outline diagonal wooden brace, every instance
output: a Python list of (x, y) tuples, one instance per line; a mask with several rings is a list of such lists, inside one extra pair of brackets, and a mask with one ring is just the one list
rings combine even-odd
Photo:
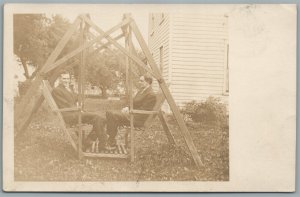
[[(153, 71), (145, 65), (143, 61), (138, 57), (137, 57), (131, 53), (118, 43), (112, 38), (110, 36), (106, 36), (105, 38), (121, 51), (125, 54), (131, 59), (135, 62), (141, 67), (154, 76), (156, 77), (154, 78), (159, 78), (156, 73), (153, 73)], [(85, 16), (81, 16), (84, 20), (100, 34), (104, 35), (106, 33), (101, 29), (87, 17)], [(129, 19), (124, 19), (127, 20)]]
[(48, 73), (55, 69), (62, 64), (70, 59), (84, 50), (88, 48), (94, 44), (95, 43), (100, 41), (104, 38), (108, 36), (110, 34), (114, 32), (124, 25), (128, 24), (130, 21), (129, 19), (123, 21), (119, 24), (112, 28), (106, 32), (103, 32), (102, 34), (91, 41), (83, 45), (66, 55), (62, 58), (58, 60), (54, 63), (48, 67), (42, 70), (41, 72), (46, 73)]
[(152, 69), (157, 76), (160, 76), (156, 78), (159, 82), (160, 87), (165, 97), (168, 102), (171, 109), (180, 129), (182, 133), (189, 150), (197, 167), (199, 168), (203, 166), (203, 164), (200, 157), (194, 144), (191, 136), (186, 126), (182, 116), (165, 82), (159, 73), (160, 73), (159, 69), (154, 60), (149, 49), (140, 32), (135, 22), (133, 21), (130, 25), (134, 34), (135, 34), (136, 38), (140, 45)]

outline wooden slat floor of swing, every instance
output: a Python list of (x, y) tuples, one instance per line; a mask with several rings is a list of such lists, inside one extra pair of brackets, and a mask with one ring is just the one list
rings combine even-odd
[(99, 142), (93, 142), (92, 146), (85, 152), (83, 152), (83, 155), (86, 157), (92, 157), (109, 158), (122, 158), (124, 159), (129, 158), (129, 151), (125, 146), (125, 144), (117, 144), (117, 145), (116, 149), (112, 150), (103, 150), (99, 148), (98, 143)]

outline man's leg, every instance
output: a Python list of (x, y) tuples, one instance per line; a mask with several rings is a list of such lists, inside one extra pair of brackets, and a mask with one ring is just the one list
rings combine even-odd
[(119, 111), (108, 111), (106, 112), (107, 128), (107, 133), (109, 136), (108, 142), (112, 144), (110, 145), (114, 145), (115, 143), (115, 138), (117, 134), (119, 125), (120, 126), (127, 125), (131, 124), (130, 123), (128, 114), (125, 114)]
[(83, 113), (82, 116), (82, 122), (85, 123), (90, 124), (93, 126), (93, 130), (89, 135), (87, 138), (87, 141), (95, 141), (98, 137), (99, 141), (99, 146), (100, 148), (104, 148), (106, 144), (107, 137), (106, 135), (105, 126), (106, 122), (105, 119), (100, 116), (96, 114), (90, 113)]

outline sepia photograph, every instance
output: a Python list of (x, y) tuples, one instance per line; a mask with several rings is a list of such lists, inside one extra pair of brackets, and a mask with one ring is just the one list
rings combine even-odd
[[(243, 98), (237, 96), (237, 85), (243, 83), (243, 76), (248, 77), (247, 67), (242, 73), (235, 70), (239, 58), (243, 57), (249, 63), (269, 49), (272, 42), (272, 31), (276, 31), (270, 21), (276, 11), (291, 22), (284, 33), (289, 36), (295, 33), (296, 12), (291, 5), (282, 10), (280, 6), (246, 5), (186, 5), (50, 5), (49, 9), (36, 5), (6, 4), (4, 19), (4, 46), (10, 46), (4, 50), (4, 84), (5, 93), (4, 104), (4, 152), (5, 190), (28, 191), (239, 191), (238, 187), (197, 187), (197, 183), (214, 184), (230, 184), (239, 174), (234, 171), (241, 168), (236, 163), (240, 158), (235, 156), (240, 147), (232, 145), (236, 140), (237, 132), (244, 132), (236, 127), (235, 123), (244, 123), (236, 117), (243, 116), (234, 109), (243, 110), (237, 105), (236, 99)], [(293, 52), (293, 35), (290, 44), (286, 47)], [(293, 58), (287, 70), (294, 69)], [(291, 179), (294, 169), (289, 167), (291, 173), (286, 176)], [(294, 99), (292, 91), (286, 98)], [(289, 78), (285, 83), (293, 83), (293, 78)], [(289, 155), (289, 164), (293, 162), (293, 156)], [(55, 184), (50, 188), (46, 187), (45, 183)], [(261, 75), (269, 72), (266, 66)], [(277, 24), (287, 24), (284, 19)], [(246, 44), (236, 44), (243, 39)], [(293, 128), (293, 121), (287, 124)], [(163, 187), (168, 183), (176, 185)], [(293, 105), (285, 110), (293, 110)], [(240, 62), (239, 67), (247, 66)], [(293, 151), (293, 142), (289, 150)], [(76, 182), (82, 185), (76, 188)], [(254, 186), (252, 190), (260, 190)], [(251, 153), (245, 152), (244, 157)]]

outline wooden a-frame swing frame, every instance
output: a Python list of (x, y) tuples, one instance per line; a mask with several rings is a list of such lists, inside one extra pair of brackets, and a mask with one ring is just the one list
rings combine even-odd
[[(185, 124), (182, 116), (161, 74), (159, 69), (154, 60), (149, 49), (136, 24), (129, 14), (124, 14), (123, 20), (118, 24), (105, 32), (101, 29), (86, 15), (81, 15), (77, 17), (72, 25), (65, 34), (49, 57), (46, 62), (37, 75), (29, 89), (22, 99), (16, 109), (15, 130), (15, 135), (19, 135), (21, 131), (26, 129), (30, 122), (33, 114), (37, 111), (43, 101), (44, 97), (40, 87), (45, 79), (51, 84), (53, 84), (62, 70), (69, 66), (67, 63), (71, 58), (75, 59), (75, 63), (80, 62), (80, 70), (78, 87), (79, 99), (79, 108), (73, 110), (79, 112), (79, 126), (77, 150), (80, 158), (84, 156), (96, 156), (82, 152), (82, 143), (81, 112), (84, 102), (84, 76), (83, 72), (85, 67), (87, 54), (86, 53), (87, 49), (92, 47), (96, 43), (101, 46), (91, 54), (95, 54), (102, 49), (110, 45), (113, 45), (126, 55), (126, 82), (129, 99), (130, 127), (130, 157), (132, 162), (134, 159), (134, 131), (133, 114), (151, 114), (150, 118), (157, 114), (170, 142), (175, 143), (160, 108), (152, 111), (134, 110), (133, 107), (132, 88), (133, 84), (132, 77), (132, 65), (133, 63), (145, 70), (157, 80), (164, 98), (160, 102), (167, 101), (184, 138), (187, 146), (196, 165), (199, 168), (203, 166), (201, 159), (194, 144), (191, 136)], [(80, 26), (80, 46), (60, 59), (57, 59), (64, 47), (68, 42), (73, 34), (78, 28)], [(132, 35), (135, 36), (146, 58), (150, 68), (138, 57), (133, 45), (132, 39)], [(109, 35), (121, 28), (123, 33), (113, 38)], [(125, 36), (125, 48), (116, 41)], [(89, 28), (92, 28), (100, 35), (96, 36), (89, 32)], [(92, 35), (93, 39), (88, 42), (86, 38), (88, 33)], [(104, 39), (108, 41), (106, 43), (100, 42)], [(80, 54), (79, 61), (75, 56)]]

